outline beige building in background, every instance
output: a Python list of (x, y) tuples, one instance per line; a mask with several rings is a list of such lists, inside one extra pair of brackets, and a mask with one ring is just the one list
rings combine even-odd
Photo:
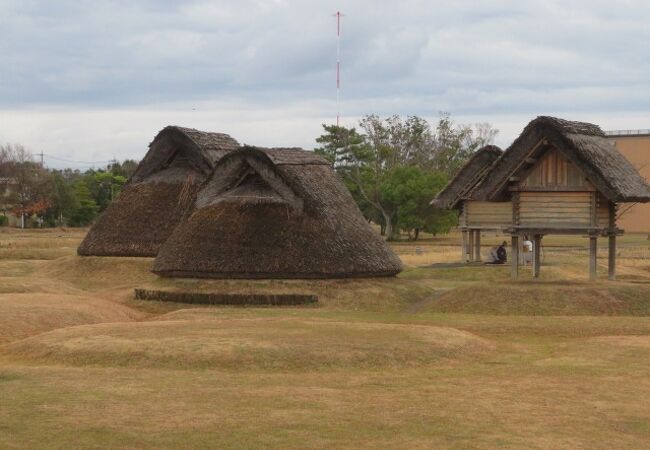
[[(627, 158), (646, 180), (650, 181), (650, 129), (644, 130), (623, 130), (607, 131), (609, 138), (615, 145), (618, 150)], [(619, 211), (620, 217), (618, 223), (621, 228), (627, 232), (650, 232), (650, 203), (640, 204), (624, 205)]]

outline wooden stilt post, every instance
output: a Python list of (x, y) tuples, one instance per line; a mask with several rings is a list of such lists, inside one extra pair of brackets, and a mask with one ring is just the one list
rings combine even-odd
[(610, 202), (609, 207), (609, 221), (608, 250), (608, 280), (616, 280), (616, 217), (617, 208), (616, 203)]
[(594, 282), (597, 278), (597, 236), (591, 235), (589, 238), (589, 279)]
[(542, 235), (534, 235), (533, 240), (533, 278), (539, 278), (540, 274), (541, 262), (541, 245)]
[(481, 257), (481, 231), (480, 229), (475, 231), (475, 253), (474, 260), (478, 262), (481, 262), (482, 258)]
[(616, 234), (612, 232), (609, 234), (608, 241), (608, 280), (616, 280)]
[(475, 250), (474, 247), (474, 230), (469, 230), (469, 262), (473, 262), (474, 260), (474, 254)]
[(462, 235), (462, 255), (461, 262), (465, 263), (466, 262), (468, 261), (468, 232), (465, 228), (461, 233)]
[(511, 271), (511, 275), (512, 279), (517, 279), (519, 270), (519, 236), (513, 234), (511, 237), (511, 267), (512, 267)]

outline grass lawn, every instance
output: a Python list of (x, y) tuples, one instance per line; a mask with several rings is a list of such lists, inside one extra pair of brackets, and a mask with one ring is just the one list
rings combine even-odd
[[(0, 449), (323, 448), (491, 448), (576, 449), (648, 448), (650, 431), (650, 242), (645, 235), (626, 235), (620, 239), (618, 282), (606, 281), (606, 253), (599, 254), (599, 281), (587, 283), (587, 239), (576, 237), (545, 238), (541, 281), (531, 281), (529, 268), (516, 283), (510, 280), (508, 267), (435, 265), (455, 262), (460, 256), (457, 234), (393, 245), (408, 268), (396, 279), (284, 281), (162, 280), (148, 272), (151, 258), (80, 258), (74, 254), (84, 230), (14, 230), (2, 228), (0, 232)], [(186, 291), (241, 293), (308, 293), (320, 296), (318, 306), (275, 308), (210, 307), (133, 300), (133, 287)], [(500, 236), (483, 236), (484, 248), (504, 239)]]

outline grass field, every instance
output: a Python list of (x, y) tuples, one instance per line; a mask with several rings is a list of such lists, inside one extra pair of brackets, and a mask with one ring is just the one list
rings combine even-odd
[[(434, 448), (633, 449), (648, 448), (650, 430), (650, 242), (645, 235), (628, 235), (620, 239), (618, 282), (605, 281), (606, 253), (600, 254), (598, 282), (587, 283), (586, 238), (545, 238), (543, 277), (534, 283), (527, 268), (518, 282), (510, 281), (508, 267), (454, 266), (460, 255), (457, 234), (393, 246), (408, 268), (397, 279), (296, 281), (161, 280), (148, 272), (152, 259), (76, 257), (75, 248), (84, 236), (84, 230), (10, 230), (0, 228), (0, 449), (320, 448)], [(308, 293), (320, 296), (318, 306), (276, 308), (207, 307), (133, 300), (133, 287), (204, 292)], [(499, 236), (484, 236), (485, 248), (503, 239)]]

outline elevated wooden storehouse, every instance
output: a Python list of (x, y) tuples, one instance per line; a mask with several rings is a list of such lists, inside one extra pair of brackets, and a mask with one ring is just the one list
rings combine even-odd
[(363, 217), (349, 192), (326, 161), (311, 152), (298, 149), (267, 149), (255, 147), (245, 147), (222, 158), (197, 195), (193, 210), (179, 225), (161, 248), (153, 267), (153, 272), (161, 276), (177, 277), (232, 278), (327, 278), (392, 276), (403, 270), (400, 260)]
[(481, 231), (495, 231), (502, 232), (510, 226), (512, 217), (512, 205), (511, 201), (489, 202), (475, 199), (473, 195), (476, 189), (482, 184), (495, 162), (503, 152), (498, 146), (488, 145), (478, 150), (431, 203), (432, 206), (443, 209), (456, 209), (459, 213), (459, 228), (462, 234), (462, 259), (468, 262), (481, 261), (480, 247)]
[(192, 203), (198, 189), (212, 171), (215, 165), (223, 156), (240, 147), (236, 140), (225, 134), (207, 132), (175, 126), (168, 126), (158, 133), (149, 146), (149, 150), (118, 198), (103, 212), (78, 248), (78, 254), (102, 256), (155, 256), (162, 244), (169, 236)]
[(616, 236), (622, 232), (617, 226), (617, 208), (620, 203), (650, 201), (650, 187), (629, 162), (617, 150), (598, 126), (587, 123), (568, 121), (551, 117), (539, 117), (527, 125), (522, 133), (494, 164), (482, 183), (473, 191), (473, 198), (490, 202), (512, 202), (511, 225), (504, 230), (512, 235), (511, 263), (513, 278), (518, 277), (519, 259), (519, 237), (525, 235), (534, 237), (533, 274), (539, 277), (541, 240), (543, 236), (551, 234), (570, 234), (587, 236), (589, 240), (589, 271), (591, 280), (596, 278), (598, 237), (607, 237), (609, 242), (609, 278), (615, 278)]

